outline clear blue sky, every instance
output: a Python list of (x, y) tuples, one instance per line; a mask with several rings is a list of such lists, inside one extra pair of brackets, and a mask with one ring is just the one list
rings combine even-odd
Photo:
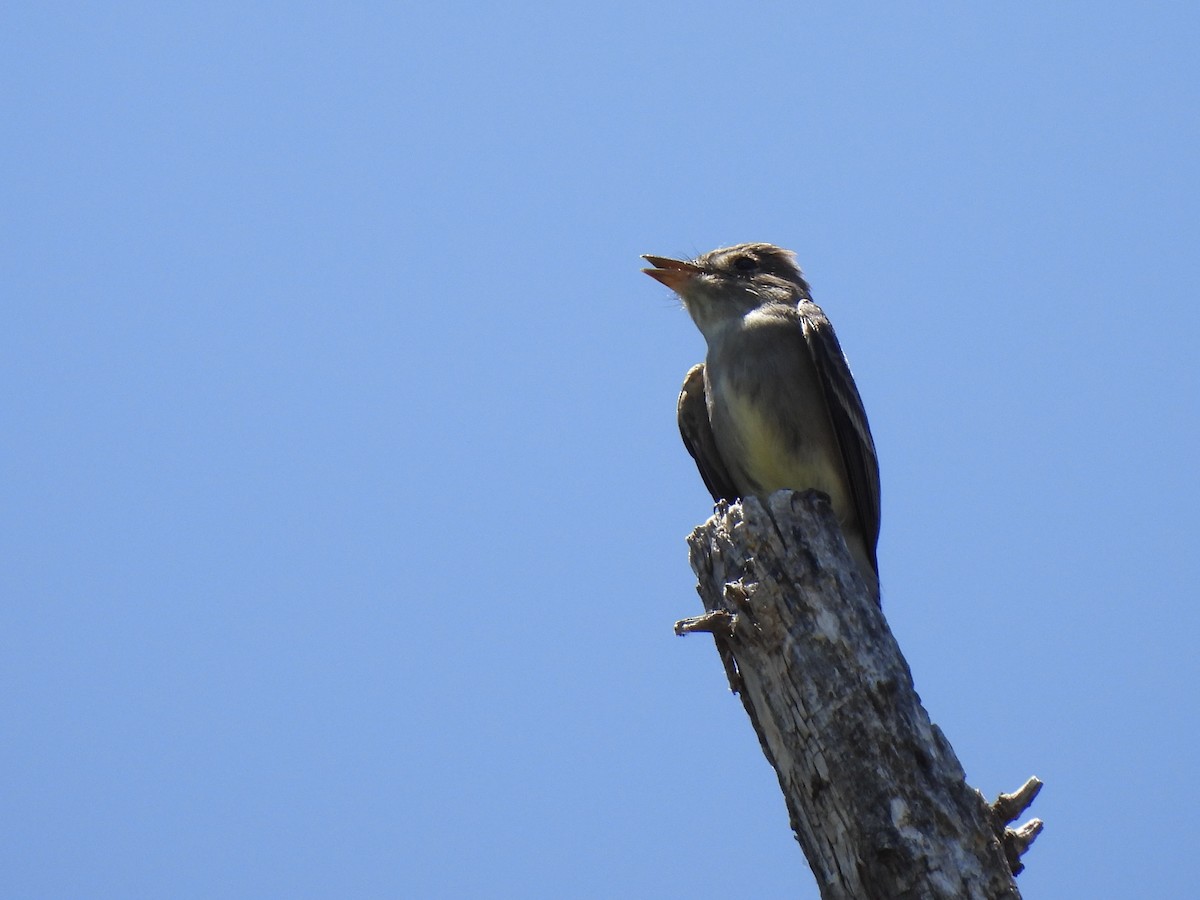
[(1191, 4), (616, 4), (11, 4), (0, 15), (2, 214), (0, 661), (0, 892), (7, 897), (816, 897), (775, 782), (707, 639), (673, 637), (671, 622), (699, 610), (683, 538), (711, 507), (674, 428), (675, 391), (704, 342), (667, 290), (639, 273), (639, 253), (690, 254), (746, 239), (794, 248), (849, 355), (871, 418), (883, 469), (883, 603), (928, 709), (957, 750), (972, 783), (991, 797), (1037, 773), (1047, 784), (1033, 811), (1048, 823), (1020, 881), (1028, 898), (1188, 896), (1200, 798), (1197, 505), (1200, 182), (1200, 12)]

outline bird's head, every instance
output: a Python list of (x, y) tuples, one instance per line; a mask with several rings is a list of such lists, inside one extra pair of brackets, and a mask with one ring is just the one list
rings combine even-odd
[(747, 243), (714, 250), (689, 261), (648, 255), (643, 257), (655, 267), (642, 270), (676, 292), (698, 327), (707, 338), (729, 323), (742, 318), (754, 309), (773, 304), (794, 306), (802, 300), (811, 299), (810, 289), (799, 268), (792, 252), (767, 243)]

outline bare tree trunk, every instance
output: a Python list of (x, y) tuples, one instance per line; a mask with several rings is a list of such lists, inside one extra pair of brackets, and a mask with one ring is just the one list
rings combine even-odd
[(1021, 868), (1019, 858), (1042, 826), (1036, 819), (1017, 831), (1004, 828), (1029, 805), (1041, 784), (1035, 779), (991, 805), (965, 782), (964, 773), (949, 743), (921, 706), (908, 668), (880, 610), (865, 589), (824, 494), (779, 491), (763, 503), (753, 497), (731, 506), (721, 503), (713, 517), (690, 536), (691, 560), (707, 615), (677, 623), (677, 632), (712, 631), (734, 690), (739, 692), (767, 757), (778, 774), (794, 830), (826, 900), (1020, 898), (1013, 875)]

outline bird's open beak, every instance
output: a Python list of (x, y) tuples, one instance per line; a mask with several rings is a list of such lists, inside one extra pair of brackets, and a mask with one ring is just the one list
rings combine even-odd
[(680, 291), (701, 269), (693, 263), (686, 261), (643, 254), (643, 258), (655, 267), (642, 269), (646, 274), (675, 291)]

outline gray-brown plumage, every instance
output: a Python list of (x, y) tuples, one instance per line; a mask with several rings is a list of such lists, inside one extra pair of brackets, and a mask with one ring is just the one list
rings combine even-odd
[(863, 405), (833, 328), (821, 309), (812, 301), (810, 290), (791, 252), (769, 244), (755, 243), (718, 249), (689, 261), (652, 256), (643, 257), (655, 267), (643, 270), (678, 293), (709, 346), (705, 362), (688, 371), (679, 399), (678, 418), (682, 437), (714, 499), (734, 500), (749, 494), (765, 497), (778, 489), (819, 489), (829, 496), (850, 548), (874, 597), (879, 597), (876, 549), (880, 524), (880, 490), (877, 458)]

